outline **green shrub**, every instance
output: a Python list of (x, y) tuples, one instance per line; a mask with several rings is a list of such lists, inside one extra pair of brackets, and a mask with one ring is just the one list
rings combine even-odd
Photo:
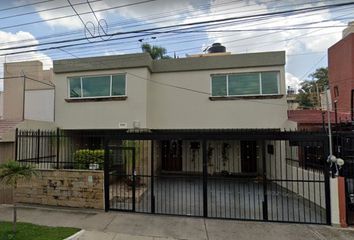
[(104, 150), (102, 149), (93, 150), (87, 149), (79, 149), (81, 150), (77, 150), (74, 154), (74, 159), (76, 164), (79, 169), (89, 169), (89, 165), (92, 164), (97, 164), (99, 165), (99, 169), (103, 169), (104, 157)]

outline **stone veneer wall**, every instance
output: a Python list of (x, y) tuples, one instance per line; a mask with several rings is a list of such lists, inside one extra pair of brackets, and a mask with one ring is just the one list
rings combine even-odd
[(38, 170), (39, 174), (38, 176), (33, 178), (31, 181), (21, 182), (18, 186), (16, 194), (16, 202), (23, 203), (39, 204), (57, 206), (104, 209), (104, 171), (74, 170)]

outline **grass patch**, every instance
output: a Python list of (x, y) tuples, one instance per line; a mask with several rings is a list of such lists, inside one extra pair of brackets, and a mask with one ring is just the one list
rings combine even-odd
[(0, 221), (0, 240), (58, 240), (62, 240), (74, 234), (80, 230), (76, 228), (58, 227), (50, 227), (37, 225), (26, 223), (17, 223), (17, 229), (16, 236), (13, 236), (12, 229), (12, 222), (4, 222)]

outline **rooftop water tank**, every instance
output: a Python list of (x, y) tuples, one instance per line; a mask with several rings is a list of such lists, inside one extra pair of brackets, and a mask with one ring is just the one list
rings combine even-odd
[(208, 49), (208, 53), (221, 53), (226, 52), (226, 47), (221, 45), (220, 43), (213, 43), (211, 47), (209, 48)]

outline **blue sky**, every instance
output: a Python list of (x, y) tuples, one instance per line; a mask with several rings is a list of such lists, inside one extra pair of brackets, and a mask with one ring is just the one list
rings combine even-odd
[[(207, 28), (198, 28), (198, 30), (205, 30), (209, 31), (180, 34), (156, 34), (144, 37), (95, 43), (83, 40), (84, 46), (59, 49), (7, 56), (6, 61), (42, 60), (46, 68), (51, 67), (51, 61), (55, 59), (73, 58), (72, 54), (79, 57), (140, 52), (140, 40), (148, 43), (165, 47), (171, 57), (175, 54), (180, 57), (184, 57), (188, 54), (202, 53), (203, 49), (215, 42), (220, 42), (226, 46), (227, 50), (233, 53), (241, 53), (284, 50), (287, 52), (286, 76), (288, 85), (295, 87), (318, 67), (327, 66), (327, 49), (341, 38), (342, 31), (347, 23), (354, 20), (354, 5), (334, 9), (308, 13), (300, 15), (276, 17), (255, 21), (230, 23)], [(156, 27), (254, 14), (274, 12), (284, 10), (338, 3), (351, 2), (346, 0), (327, 1), (305, 0), (290, 1), (256, 0), (239, 1), (231, 0), (159, 0), (137, 4), (132, 6), (120, 7), (132, 3), (142, 2), (144, 0), (90, 0), (90, 3), (102, 25), (104, 31), (108, 33), (130, 31), (139, 29)], [(75, 13), (66, 0), (53, 0), (44, 2), (44, 0), (1, 0), (0, 5), (0, 48), (23, 45), (90, 36), (84, 25), (77, 16), (61, 18)], [(92, 35), (98, 36), (98, 26), (97, 21), (92, 13), (82, 14), (91, 11), (86, 0), (70, 0), (75, 9), (80, 15)], [(43, 21), (38, 23), (19, 26), (13, 26), (37, 21)], [(5, 61), (5, 57), (0, 57), (1, 65)], [(21, 7), (36, 2), (44, 3)], [(106, 39), (102, 30), (100, 30), (102, 39)], [(243, 30), (239, 32), (230, 32), (230, 30)], [(11, 7), (18, 7), (10, 10), (3, 10)], [(305, 28), (320, 26), (325, 28)], [(11, 51), (5, 52), (0, 50), (0, 55)], [(290, 30), (295, 27), (303, 29)], [(27, 14), (22, 17), (18, 14)], [(0, 90), (3, 88), (0, 82)]]

